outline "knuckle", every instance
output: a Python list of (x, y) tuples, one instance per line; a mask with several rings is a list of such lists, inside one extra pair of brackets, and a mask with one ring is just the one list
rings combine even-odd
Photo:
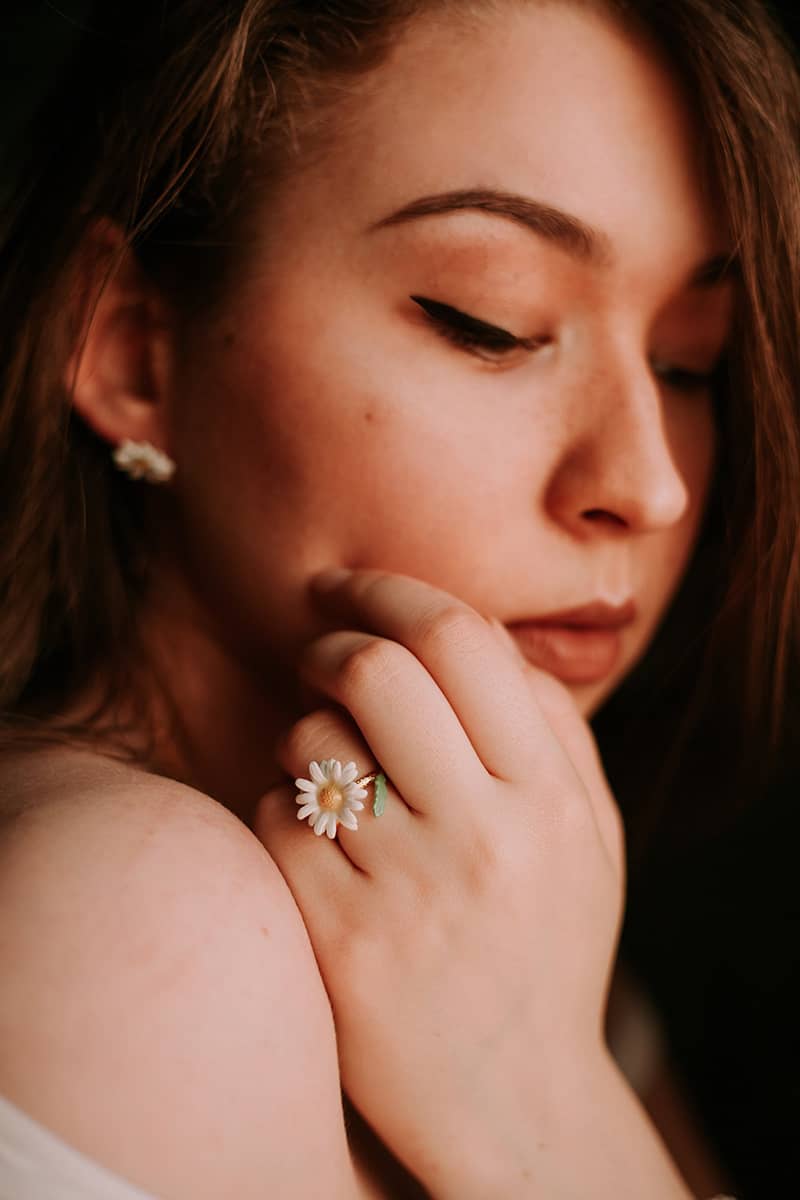
[(502, 872), (503, 864), (503, 855), (495, 839), (482, 830), (475, 830), (462, 847), (462, 857), (461, 866), (469, 893), (478, 896), (485, 894), (488, 889), (497, 879)]
[(415, 633), (415, 643), (418, 644), (423, 654), (427, 651), (435, 653), (450, 649), (465, 653), (478, 651), (486, 644), (488, 625), (478, 613), (463, 605), (453, 603), (428, 614), (419, 620)]
[(361, 644), (344, 657), (340, 664), (338, 673), (340, 691), (349, 696), (358, 696), (392, 680), (397, 674), (400, 668), (400, 648), (388, 640), (376, 638)]
[(596, 825), (590, 797), (587, 790), (576, 776), (563, 785), (560, 792), (557, 811), (560, 821), (560, 829), (567, 836), (571, 838), (579, 835), (594, 834)]
[(324, 756), (324, 751), (337, 734), (341, 740), (341, 720), (332, 709), (319, 709), (303, 716), (295, 723), (283, 739), (280, 756), (286, 761), (293, 762), (306, 761), (311, 754)]
[(556, 753), (544, 762), (540, 763), (535, 784), (530, 791), (531, 809), (535, 816), (537, 833), (549, 839), (559, 837), (583, 826), (591, 809), (588, 793), (583, 781), (566, 753)]
[(388, 573), (378, 569), (373, 568), (361, 571), (354, 583), (354, 590), (360, 599), (370, 602), (380, 601), (387, 589), (391, 589), (392, 583), (392, 578)]
[(294, 813), (290, 803), (295, 791), (285, 784), (271, 789), (258, 799), (252, 821), (252, 830), (256, 837), (269, 849), (273, 846), (275, 837), (288, 827), (294, 829)]
[(575, 850), (579, 846), (595, 846), (599, 844), (599, 827), (591, 796), (579, 779), (576, 777), (563, 783), (557, 794), (557, 799), (552, 809), (553, 831), (556, 841)]

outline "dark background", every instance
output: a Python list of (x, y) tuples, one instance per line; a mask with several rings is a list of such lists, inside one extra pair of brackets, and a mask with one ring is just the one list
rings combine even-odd
[[(727, 1169), (739, 1200), (800, 1196), (800, 778), (800, 773), (787, 771), (766, 798), (760, 797), (732, 828), (712, 840), (655, 846), (632, 881), (622, 950), (660, 1009), (675, 1062), (720, 1160)], [(0, 2), (0, 199), (19, 155), (24, 155), (28, 119), (60, 71), (90, 14), (91, 0)], [(800, 12), (796, 3), (774, 5), (791, 37), (800, 41)]]

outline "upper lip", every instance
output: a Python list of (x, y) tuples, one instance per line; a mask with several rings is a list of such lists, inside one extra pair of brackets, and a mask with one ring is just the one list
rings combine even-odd
[(575, 608), (509, 623), (509, 627), (529, 625), (565, 626), (575, 628), (618, 630), (631, 623), (636, 618), (636, 606), (634, 600), (630, 599), (618, 605), (598, 600)]

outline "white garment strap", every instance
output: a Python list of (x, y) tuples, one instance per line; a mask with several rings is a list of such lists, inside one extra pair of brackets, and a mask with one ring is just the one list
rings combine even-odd
[(54, 1134), (0, 1096), (0, 1200), (157, 1200), (106, 1169), (64, 1142)]

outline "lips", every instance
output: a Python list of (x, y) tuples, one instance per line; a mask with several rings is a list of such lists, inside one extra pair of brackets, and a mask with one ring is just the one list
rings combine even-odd
[(535, 666), (552, 674), (565, 683), (587, 684), (600, 682), (610, 674), (618, 664), (622, 651), (623, 631), (635, 618), (636, 612), (633, 600), (617, 606), (598, 601), (583, 606), (532, 620), (509, 623), (507, 627), (524, 657)]

